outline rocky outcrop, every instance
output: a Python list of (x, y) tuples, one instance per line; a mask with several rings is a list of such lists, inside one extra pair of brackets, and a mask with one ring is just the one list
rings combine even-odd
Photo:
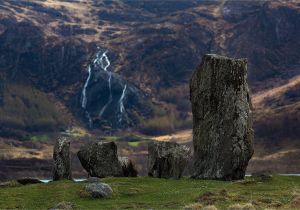
[(117, 148), (116, 143), (112, 142), (90, 141), (83, 145), (80, 149), (77, 155), (84, 169), (88, 172), (89, 176), (103, 178), (101, 177), (114, 176), (123, 176), (122, 168), (117, 155)]
[(148, 175), (153, 177), (164, 178), (180, 178), (186, 166), (188, 160), (190, 156), (190, 149), (185, 146), (178, 144), (174, 142), (152, 142), (148, 144)]
[(53, 158), (54, 162), (53, 175), (53, 179), (54, 181), (62, 179), (72, 179), (71, 171), (70, 154), (70, 140), (69, 140), (65, 137), (60, 137), (56, 142), (54, 147)]
[(253, 146), (252, 144), (253, 136), (251, 106), (247, 81), (247, 59), (234, 59), (212, 54), (208, 54), (203, 57), (201, 64), (194, 73), (191, 80), (190, 87), (193, 117), (193, 133), (194, 155), (194, 178), (233, 180), (244, 178), (245, 172), (249, 161), (253, 153)]
[(138, 172), (133, 162), (127, 157), (120, 157), (118, 158), (120, 163), (122, 167), (123, 175), (126, 177), (137, 177)]
[[(139, 119), (135, 113), (139, 113), (143, 115), (151, 113), (150, 101), (143, 92), (128, 81), (116, 73), (114, 73), (111, 66), (103, 61), (101, 63), (99, 57), (103, 56), (106, 51), (99, 50), (95, 59), (98, 60), (99, 64), (93, 60), (89, 67), (90, 75), (86, 82), (84, 91), (85, 103), (82, 104), (83, 97), (82, 90), (80, 91), (81, 97), (81, 107), (83, 112), (82, 114), (88, 123), (90, 128), (98, 128), (112, 130), (110, 129), (126, 128), (134, 126), (138, 123)], [(106, 56), (109, 59), (110, 54)]]
[(107, 184), (103, 183), (90, 183), (85, 186), (85, 191), (93, 198), (103, 198), (111, 196), (113, 192), (112, 188)]

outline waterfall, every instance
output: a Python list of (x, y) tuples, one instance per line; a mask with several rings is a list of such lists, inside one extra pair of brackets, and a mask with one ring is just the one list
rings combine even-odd
[(81, 105), (83, 109), (87, 109), (86, 108), (87, 103), (86, 90), (89, 83), (89, 79), (90, 81), (92, 70), (91, 72), (91, 67), (89, 64), (88, 69), (88, 76), (83, 88), (82, 93), (82, 101)]
[[(87, 89), (89, 86), (90, 81), (95, 70), (97, 69), (101, 71), (104, 71), (107, 76), (108, 87), (109, 91), (109, 96), (106, 102), (102, 108), (100, 109), (99, 114), (98, 116), (101, 118), (109, 106), (112, 102), (113, 101), (112, 86), (113, 73), (109, 70), (109, 68), (111, 64), (109, 59), (107, 55), (108, 51), (105, 51), (101, 50), (98, 46), (98, 51), (95, 56), (94, 60), (92, 60), (92, 61), (88, 67), (88, 76), (86, 80), (82, 90), (81, 107), (84, 109), (86, 118), (88, 119), (89, 127), (92, 128), (93, 124), (93, 120), (91, 115), (87, 109), (88, 98), (87, 95)], [(126, 94), (127, 86), (127, 84), (125, 84), (122, 89), (122, 93), (118, 101), (116, 113), (118, 122), (121, 123), (123, 119), (125, 111), (124, 103), (124, 99)]]
[[(106, 56), (107, 52), (106, 50), (102, 55), (100, 59), (100, 64), (102, 69), (106, 72), (108, 72), (108, 76), (109, 76), (108, 80), (109, 94), (109, 98), (105, 105), (102, 108), (99, 113), (99, 117), (103, 117), (102, 116), (108, 106), (112, 101), (112, 97), (111, 82), (112, 74), (111, 72), (107, 70), (110, 65), (110, 62), (107, 55)], [(106, 66), (104, 63), (105, 60)]]
[(123, 89), (122, 94), (119, 100), (119, 109), (120, 113), (119, 118), (119, 122), (123, 121), (122, 120), (123, 114), (125, 110), (124, 103), (123, 103), (125, 96), (127, 85), (125, 84)]

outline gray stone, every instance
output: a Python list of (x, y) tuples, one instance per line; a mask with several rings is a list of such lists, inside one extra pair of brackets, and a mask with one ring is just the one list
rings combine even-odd
[(190, 149), (184, 145), (180, 145), (174, 142), (150, 142), (148, 145), (148, 175), (153, 177), (164, 178), (175, 178), (177, 179), (181, 177), (184, 170), (186, 166), (187, 162), (190, 157)]
[(137, 177), (137, 175), (138, 173), (136, 168), (132, 161), (127, 157), (120, 157), (118, 158), (121, 165), (122, 166), (123, 176), (128, 177)]
[(247, 59), (233, 59), (218, 55), (208, 54), (203, 57), (201, 64), (193, 74), (190, 85), (190, 89), (193, 117), (193, 133), (194, 155), (194, 178), (212, 179), (233, 180), (244, 178), (245, 172), (249, 161), (253, 154), (253, 144), (252, 146), (253, 137), (251, 104), (247, 82)]
[(123, 176), (122, 168), (117, 155), (117, 148), (116, 143), (112, 142), (90, 141), (83, 145), (80, 149), (77, 155), (84, 169), (88, 172), (89, 176), (101, 178), (109, 176)]
[(58, 203), (55, 207), (52, 208), (49, 208), (49, 210), (70, 210), (74, 209), (74, 204), (70, 202), (62, 202)]
[(87, 184), (85, 187), (86, 192), (90, 194), (92, 198), (101, 198), (110, 197), (112, 195), (113, 191), (111, 187), (107, 184), (103, 183), (89, 183), (91, 184)]
[(60, 137), (56, 142), (54, 147), (53, 158), (54, 162), (53, 175), (53, 181), (64, 179), (72, 179), (71, 169), (70, 156), (70, 140), (65, 137)]

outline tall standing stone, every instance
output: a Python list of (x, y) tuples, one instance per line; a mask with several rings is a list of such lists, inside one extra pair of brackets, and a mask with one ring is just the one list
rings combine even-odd
[(54, 181), (64, 179), (72, 179), (71, 171), (70, 154), (70, 141), (65, 137), (60, 137), (56, 142), (54, 147), (53, 158), (54, 162), (53, 175), (53, 179)]
[(252, 143), (253, 139), (251, 104), (247, 82), (247, 59), (233, 59), (222, 56), (212, 54), (208, 54), (203, 57), (201, 64), (193, 74), (190, 85), (190, 94), (192, 106), (193, 118), (193, 133), (194, 155), (194, 178), (231, 180), (242, 179), (244, 177), (248, 162), (253, 154), (253, 147)]

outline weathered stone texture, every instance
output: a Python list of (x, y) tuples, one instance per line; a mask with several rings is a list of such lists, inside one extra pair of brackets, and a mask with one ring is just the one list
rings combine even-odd
[(247, 59), (233, 59), (222, 56), (211, 54), (204, 56), (201, 64), (193, 74), (190, 85), (190, 94), (192, 106), (193, 118), (193, 133), (194, 155), (194, 178), (233, 180), (244, 178), (245, 172), (249, 161), (253, 153), (253, 147), (252, 143), (253, 137), (251, 104), (247, 82)]
[(148, 175), (153, 177), (164, 178), (175, 178), (177, 179), (181, 177), (184, 170), (186, 166), (187, 162), (190, 157), (190, 150), (188, 147), (172, 142), (150, 142), (148, 145)]
[(53, 179), (54, 181), (62, 179), (72, 179), (71, 169), (70, 156), (70, 141), (65, 137), (60, 137), (56, 142), (54, 147), (53, 158), (54, 162), (53, 175)]
[(102, 178), (109, 176), (123, 176), (122, 167), (118, 159), (117, 150), (117, 145), (113, 142), (90, 141), (81, 147), (77, 155), (84, 169), (88, 172), (89, 176)]

